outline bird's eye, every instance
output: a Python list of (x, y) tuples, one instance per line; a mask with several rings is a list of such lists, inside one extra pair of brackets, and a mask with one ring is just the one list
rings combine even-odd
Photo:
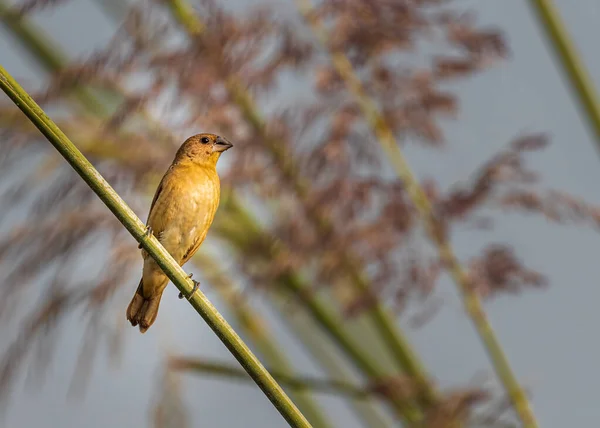
[(211, 140), (207, 137), (203, 137), (201, 140), (202, 143), (204, 144), (208, 144), (210, 141)]

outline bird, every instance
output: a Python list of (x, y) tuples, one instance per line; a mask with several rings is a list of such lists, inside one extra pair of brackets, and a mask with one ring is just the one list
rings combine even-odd
[[(153, 234), (177, 262), (182, 266), (193, 256), (206, 237), (218, 207), (220, 198), (220, 181), (216, 169), (217, 162), (222, 154), (233, 146), (228, 140), (215, 134), (201, 133), (190, 137), (180, 146), (171, 164), (161, 180), (152, 200), (146, 224), (146, 235)], [(168, 283), (169, 279), (151, 256), (142, 248), (143, 267), (142, 276), (137, 289), (126, 311), (126, 316), (132, 326), (139, 326), (140, 333), (145, 333), (156, 320), (162, 295)], [(196, 292), (199, 284), (194, 280), (194, 288), (188, 299)]]

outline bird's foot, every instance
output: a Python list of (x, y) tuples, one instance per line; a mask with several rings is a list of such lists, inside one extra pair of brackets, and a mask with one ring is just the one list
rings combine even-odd
[[(148, 225), (147, 224), (146, 229), (144, 236), (147, 237), (148, 237), (152, 236), (153, 232), (152, 228)], [(141, 242), (138, 246), (138, 249), (141, 249), (142, 247)]]
[[(194, 286), (190, 295), (186, 298), (189, 302), (193, 296), (199, 288), (200, 284), (198, 281), (193, 280), (192, 277), (193, 277), (193, 273), (188, 274), (188, 278), (192, 279), (194, 285)], [(178, 297), (180, 298), (178, 299), (183, 299), (184, 297), (183, 293), (180, 292)]]

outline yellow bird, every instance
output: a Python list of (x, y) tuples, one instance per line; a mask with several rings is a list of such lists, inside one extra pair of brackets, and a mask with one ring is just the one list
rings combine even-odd
[[(220, 183), (216, 168), (217, 161), (222, 153), (233, 146), (225, 139), (213, 134), (198, 134), (187, 139), (178, 150), (172, 163), (159, 184), (151, 204), (147, 225), (149, 234), (153, 233), (169, 253), (182, 266), (192, 257), (204, 240), (211, 225), (220, 200)], [(142, 279), (126, 311), (127, 318), (133, 326), (139, 325), (139, 329), (144, 334), (156, 319), (162, 294), (169, 280), (155, 261), (146, 251), (142, 249), (142, 256), (144, 261)], [(193, 295), (199, 284), (195, 283)]]

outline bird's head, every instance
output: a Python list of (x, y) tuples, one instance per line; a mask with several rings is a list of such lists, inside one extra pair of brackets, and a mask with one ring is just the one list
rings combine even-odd
[(202, 133), (188, 138), (180, 147), (175, 157), (175, 162), (190, 162), (202, 165), (211, 165), (215, 166), (221, 154), (233, 146), (231, 143), (224, 138), (214, 134)]

